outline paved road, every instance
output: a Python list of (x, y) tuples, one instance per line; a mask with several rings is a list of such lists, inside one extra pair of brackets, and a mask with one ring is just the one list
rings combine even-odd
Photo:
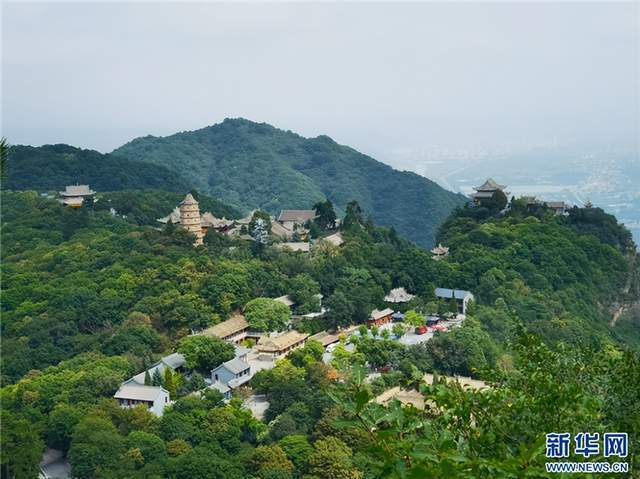
[(39, 479), (71, 479), (71, 468), (61, 451), (53, 449), (47, 449), (44, 454), (40, 466)]

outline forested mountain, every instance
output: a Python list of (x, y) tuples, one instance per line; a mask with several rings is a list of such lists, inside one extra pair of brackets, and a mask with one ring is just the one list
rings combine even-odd
[[(566, 218), (544, 208), (532, 213), (516, 202), (505, 216), (496, 215), (483, 208), (460, 208), (443, 225), (437, 237), (451, 248), (449, 257), (440, 261), (394, 232), (353, 216), (344, 224), (344, 246), (315, 248), (308, 256), (208, 234), (204, 246), (193, 248), (193, 238), (179, 228), (155, 229), (145, 225), (146, 206), (133, 222), (100, 208), (68, 209), (33, 192), (2, 192), (2, 477), (33, 478), (45, 444), (67, 452), (76, 477), (135, 478), (304, 479), (432, 477), (487, 478), (544, 477), (544, 433), (551, 431), (640, 431), (640, 319), (635, 309), (639, 291), (637, 254), (626, 230), (597, 208), (571, 210)], [(144, 408), (120, 409), (111, 398), (121, 382), (182, 345), (188, 331), (220, 322), (255, 298), (323, 294), (329, 315), (295, 325), (308, 333), (364, 321), (373, 308), (384, 308), (384, 293), (401, 285), (417, 296), (403, 309), (428, 310), (436, 286), (471, 290), (477, 298), (462, 326), (419, 345), (407, 346), (373, 331), (354, 341), (354, 353), (340, 345), (331, 364), (322, 363), (322, 347), (314, 341), (253, 378), (250, 387), (270, 400), (265, 422), (255, 419), (237, 397), (226, 404), (219, 393), (210, 389), (202, 396), (188, 394), (204, 386), (200, 371), (191, 371), (189, 379), (178, 378), (177, 401), (158, 419)], [(396, 384), (418, 389), (440, 409), (423, 411), (393, 403), (387, 409), (369, 399)], [(479, 393), (451, 385), (420, 386), (419, 378), (426, 372), (469, 375), (488, 381), (492, 389)], [(173, 203), (166, 193), (126, 191), (111, 201), (150, 204)], [(639, 443), (637, 434), (630, 434), (630, 462), (635, 465)], [(383, 375), (369, 383), (361, 379), (372, 369), (383, 369)]]
[(63, 144), (36, 147), (18, 145), (11, 147), (8, 158), (6, 176), (2, 182), (3, 189), (25, 190), (30, 189), (41, 191), (58, 191), (64, 189), (65, 185), (88, 184), (96, 191), (109, 191), (133, 188), (154, 188), (181, 192), (189, 190), (189, 183), (177, 173), (161, 165), (129, 160), (111, 155), (106, 155), (93, 150), (82, 149)]
[(165, 166), (185, 175), (194, 188), (245, 210), (261, 208), (273, 213), (282, 208), (304, 208), (327, 197), (342, 211), (350, 200), (357, 200), (367, 215), (371, 215), (377, 224), (392, 226), (404, 236), (423, 246), (432, 245), (437, 226), (444, 220), (451, 210), (465, 201), (463, 196), (446, 191), (431, 181), (414, 173), (398, 171), (348, 147), (340, 145), (327, 136), (307, 139), (289, 131), (279, 130), (267, 124), (261, 124), (242, 119), (228, 119), (221, 123), (195, 131), (183, 132), (165, 137), (148, 136), (136, 139), (115, 150), (114, 155)]

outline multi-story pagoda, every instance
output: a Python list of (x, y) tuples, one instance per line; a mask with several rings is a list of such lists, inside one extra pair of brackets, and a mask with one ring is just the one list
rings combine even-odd
[(508, 199), (509, 192), (504, 190), (508, 187), (505, 185), (501, 185), (495, 182), (493, 179), (489, 178), (480, 186), (473, 188), (476, 192), (471, 195), (472, 200), (473, 198), (474, 203), (478, 204), (485, 200), (492, 198), (494, 194), (499, 190), (503, 192)]
[(210, 228), (224, 235), (231, 235), (234, 231), (237, 221), (232, 219), (220, 218), (215, 217), (211, 212), (199, 213), (199, 204), (191, 194), (188, 194), (180, 205), (176, 207), (170, 214), (162, 218), (158, 218), (157, 221), (163, 224), (171, 223), (182, 226), (189, 231), (195, 234), (197, 239), (196, 245), (203, 244), (202, 239)]
[(180, 225), (188, 231), (196, 236), (194, 246), (202, 245), (204, 236), (198, 202), (197, 202), (190, 192), (179, 205), (180, 219)]
[(59, 200), (63, 205), (74, 208), (80, 208), (82, 205), (85, 199), (92, 198), (96, 192), (90, 189), (89, 185), (79, 185), (67, 185), (64, 191), (59, 192), (61, 198)]

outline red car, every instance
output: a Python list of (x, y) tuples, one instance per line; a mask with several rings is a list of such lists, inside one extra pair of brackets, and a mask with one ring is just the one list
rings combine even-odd
[(420, 335), (424, 334), (428, 331), (427, 327), (423, 326), (417, 326), (415, 330), (415, 334)]

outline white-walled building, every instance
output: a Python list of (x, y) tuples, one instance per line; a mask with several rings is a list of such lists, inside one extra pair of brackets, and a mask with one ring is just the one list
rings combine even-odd
[(140, 404), (144, 404), (150, 411), (157, 416), (162, 416), (165, 407), (170, 404), (170, 399), (169, 392), (160, 386), (152, 386), (142, 385), (133, 381), (129, 381), (122, 384), (114, 396), (121, 407), (126, 408), (134, 407)]
[(466, 314), (467, 307), (470, 301), (474, 301), (474, 296), (471, 292), (463, 290), (456, 290), (445, 288), (435, 288), (435, 294), (436, 298), (440, 300), (449, 300), (455, 298), (458, 308), (458, 312), (462, 314)]

